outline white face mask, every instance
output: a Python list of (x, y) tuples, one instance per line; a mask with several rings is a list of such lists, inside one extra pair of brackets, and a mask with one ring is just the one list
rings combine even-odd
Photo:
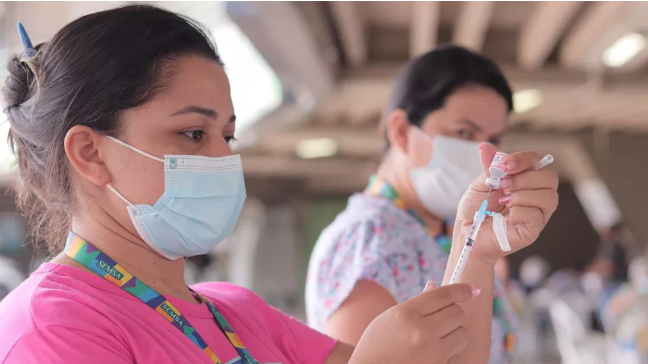
[(423, 167), (413, 168), (410, 173), (410, 177), (415, 190), (422, 203), (427, 209), (438, 217), (444, 219), (455, 219), (459, 203), (464, 193), (471, 183), (482, 171), (482, 166), (479, 154), (479, 143), (443, 136), (430, 137), (417, 127), (415, 132), (434, 146), (433, 156), (427, 166)]

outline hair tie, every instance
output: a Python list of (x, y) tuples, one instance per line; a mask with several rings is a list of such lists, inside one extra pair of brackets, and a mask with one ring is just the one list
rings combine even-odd
[(22, 45), (23, 45), (25, 55), (28, 57), (32, 57), (36, 55), (36, 51), (33, 46), (31, 41), (25, 29), (21, 23), (18, 23), (18, 29)]

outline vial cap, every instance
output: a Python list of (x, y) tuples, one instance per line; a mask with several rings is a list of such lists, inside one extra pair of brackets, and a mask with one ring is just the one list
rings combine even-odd
[(500, 180), (490, 177), (486, 179), (485, 183), (489, 188), (498, 189), (500, 186)]

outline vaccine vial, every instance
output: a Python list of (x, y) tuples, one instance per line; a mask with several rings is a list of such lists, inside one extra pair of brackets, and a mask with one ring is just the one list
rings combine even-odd
[(489, 188), (496, 189), (500, 188), (500, 182), (507, 174), (504, 167), (504, 163), (508, 154), (501, 152), (497, 152), (494, 157), (489, 168), (490, 177), (486, 179), (485, 183)]

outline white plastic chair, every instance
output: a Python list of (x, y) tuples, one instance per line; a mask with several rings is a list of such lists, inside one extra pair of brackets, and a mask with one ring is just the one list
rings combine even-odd
[(567, 303), (557, 298), (549, 307), (549, 311), (556, 338), (558, 348), (563, 364), (605, 364), (607, 356), (607, 342), (604, 335), (589, 333), (585, 325), (578, 315)]

